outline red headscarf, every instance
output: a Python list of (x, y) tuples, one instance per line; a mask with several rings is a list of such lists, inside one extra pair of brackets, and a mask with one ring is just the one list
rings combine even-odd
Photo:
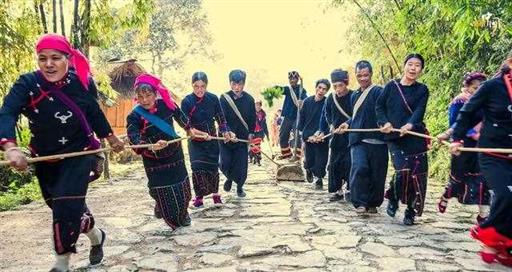
[(88, 60), (80, 51), (73, 48), (69, 42), (64, 36), (57, 34), (46, 34), (41, 36), (36, 46), (36, 52), (39, 53), (44, 49), (51, 49), (60, 51), (68, 55), (71, 66), (74, 68), (81, 83), (87, 91), (88, 88), (90, 72), (90, 68)]
[(176, 105), (174, 101), (172, 99), (169, 93), (169, 90), (162, 84), (160, 79), (152, 75), (147, 73), (144, 73), (139, 75), (136, 79), (134, 84), (134, 88), (141, 84), (147, 84), (153, 87), (161, 97), (163, 101), (169, 109), (173, 110), (176, 109)]

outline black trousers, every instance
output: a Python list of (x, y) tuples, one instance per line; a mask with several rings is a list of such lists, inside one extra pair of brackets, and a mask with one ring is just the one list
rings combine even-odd
[(385, 183), (388, 164), (388, 150), (386, 144), (370, 144), (362, 142), (350, 147), (352, 163), (350, 175), (351, 201), (355, 207), (378, 207), (382, 204), (384, 197)]
[(48, 206), (52, 209), (53, 221), (53, 237), (55, 250), (57, 254), (76, 253), (76, 249), (75, 245), (78, 239), (80, 233), (85, 233), (90, 231), (94, 226), (94, 219), (87, 207), (85, 201), (91, 172), (96, 164), (96, 159), (94, 155), (70, 158), (54, 162), (40, 162), (35, 165), (35, 173), (39, 183), (43, 197)]
[(328, 158), (329, 146), (327, 142), (317, 143), (312, 143), (306, 142), (305, 147), (305, 154), (304, 167), (307, 171), (311, 171), (315, 177), (324, 178), (326, 174), (326, 166)]
[(291, 131), (294, 129), (295, 125), (295, 120), (292, 120), (286, 117), (284, 117), (280, 128), (279, 135), (279, 143), (281, 148), (286, 148), (290, 146), (289, 144), (290, 136)]
[(347, 190), (350, 190), (349, 179), (351, 163), (351, 159), (350, 150), (348, 146), (348, 134), (334, 134), (330, 141), (330, 154), (328, 168), (328, 190), (330, 193), (334, 193), (341, 189), (344, 183), (347, 183)]
[(235, 144), (229, 143), (225, 144), (220, 144), (220, 168), (222, 172), (226, 177), (226, 178), (235, 182), (238, 188), (242, 188), (247, 178), (248, 164), (248, 148), (247, 144), (243, 143), (237, 143)]
[(405, 136), (387, 143), (391, 155), (391, 159), (395, 172), (394, 176), (390, 182), (390, 186), (386, 194), (390, 202), (397, 204), (399, 200), (408, 207), (404, 214), (412, 216), (416, 215), (421, 216), (424, 209), (426, 195), (428, 176), (428, 168), (427, 145), (424, 139), (413, 136)]
[(481, 170), (494, 194), (491, 204), (490, 213), (486, 221), (481, 226), (482, 228), (494, 226), (499, 233), (512, 239), (512, 160), (503, 159), (480, 153), (479, 156), (479, 161)]

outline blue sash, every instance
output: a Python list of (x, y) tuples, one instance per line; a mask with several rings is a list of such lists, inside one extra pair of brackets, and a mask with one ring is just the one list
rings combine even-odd
[(159, 117), (149, 112), (141, 106), (139, 105), (138, 105), (134, 107), (134, 111), (138, 113), (139, 114), (150, 123), (155, 126), (163, 132), (173, 138), (179, 138), (179, 137), (172, 126)]

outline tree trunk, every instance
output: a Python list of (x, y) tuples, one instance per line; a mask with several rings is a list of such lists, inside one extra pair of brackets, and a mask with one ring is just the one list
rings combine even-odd
[[(40, 18), (38, 5), (37, 0), (34, 0), (34, 10), (37, 22), (40, 22), (41, 19)], [(42, 27), (40, 27), (38, 31), (40, 33), (41, 33)]]
[(80, 42), (80, 46), (79, 48), (85, 56), (89, 56), (90, 38), (90, 24), (91, 4), (91, 0), (85, 0), (84, 5), (84, 11), (81, 18), (81, 27), (80, 31), (81, 37)]
[(66, 36), (65, 29), (65, 22), (63, 8), (63, 1), (61, 0), (59, 0), (60, 15), (60, 19), (61, 29), (62, 33), (60, 33), (64, 36)]
[(43, 31), (45, 34), (49, 32), (48, 31), (46, 19), (43, 3), (41, 2), (39, 2), (39, 11), (41, 18), (41, 22), (43, 30)]
[(164, 64), (162, 62), (162, 55), (163, 53), (157, 55), (158, 63), (158, 70), (157, 74), (161, 79), (163, 75), (163, 72), (165, 68)]
[(58, 29), (57, 25), (57, 11), (56, 0), (52, 0), (52, 13), (53, 29), (53, 33), (57, 33)]
[(153, 54), (152, 56), (151, 71), (152, 74), (156, 74), (155, 71), (156, 59), (156, 55)]
[[(109, 184), (113, 184), (112, 183), (109, 166), (109, 152), (107, 151), (108, 152), (104, 152), (105, 159), (103, 167), (103, 175), (105, 179), (109, 181)], [(105, 139), (101, 139), (100, 142), (101, 142), (101, 146), (102, 148), (106, 147), (106, 143)]]
[(79, 45), (79, 26), (80, 20), (78, 12), (79, 6), (79, 0), (74, 0), (73, 19), (73, 21), (71, 33), (71, 39), (74, 47), (77, 48)]

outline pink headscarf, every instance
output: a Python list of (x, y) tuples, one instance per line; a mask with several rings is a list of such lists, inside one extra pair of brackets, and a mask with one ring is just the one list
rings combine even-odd
[(176, 109), (176, 105), (169, 94), (169, 90), (162, 84), (160, 79), (152, 75), (147, 73), (144, 73), (139, 75), (136, 79), (134, 84), (134, 88), (141, 84), (147, 84), (153, 87), (161, 97), (163, 101), (169, 109), (173, 110)]
[(50, 49), (57, 50), (69, 55), (69, 59), (72, 67), (74, 67), (80, 81), (86, 90), (88, 90), (89, 82), (90, 71), (90, 67), (88, 59), (78, 50), (74, 49), (65, 37), (61, 35), (57, 34), (46, 34), (41, 36), (36, 46), (36, 52), (39, 53), (44, 49)]

